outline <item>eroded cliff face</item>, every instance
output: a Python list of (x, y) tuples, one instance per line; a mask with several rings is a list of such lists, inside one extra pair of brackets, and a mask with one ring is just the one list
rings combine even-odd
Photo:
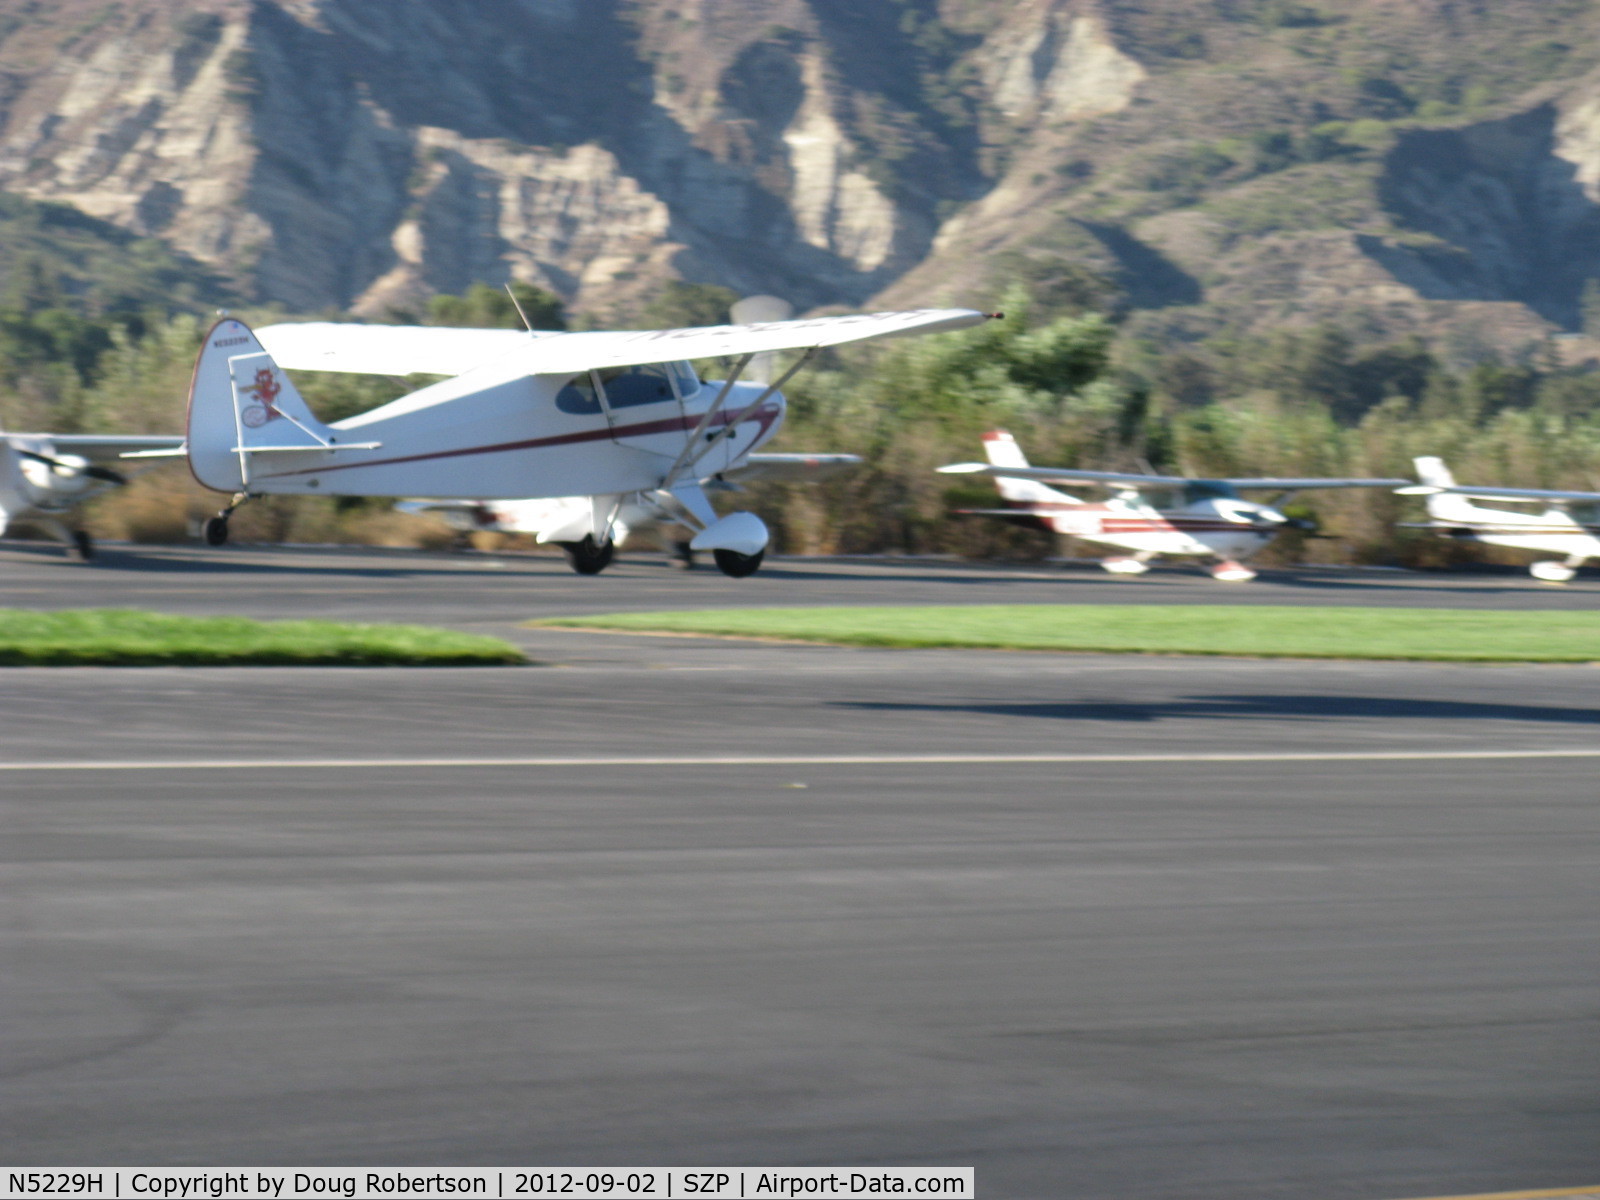
[[(546, 285), (577, 306), (604, 313), (675, 275), (791, 294), (800, 305), (861, 301), (926, 256), (938, 203), (982, 185), (978, 171), (894, 96), (897, 65), (874, 60), (852, 80), (850, 59), (884, 31), (823, 0), (695, 0), (622, 7), (604, 0), (271, 0), (212, 4), (147, 1), (123, 5), (45, 65), (12, 72), (0, 132), (0, 188), (67, 202), (141, 233), (153, 234), (253, 285), (259, 296), (301, 310), (350, 305), (370, 313), (416, 305), (430, 293), (513, 276)], [(898, 179), (869, 171), (885, 129), (898, 136), (901, 159), (935, 158), (941, 179)]]
[(1518, 341), (1575, 325), (1584, 290), (1600, 270), (1600, 80), (1550, 81), (1478, 119), (1396, 123), (1388, 152), (1273, 162), (1263, 129), (1301, 138), (1330, 120), (1392, 119), (1405, 96), (1358, 65), (1390, 43), (1444, 79), (1487, 47), (1563, 32), (1572, 21), (1530, 0), (1430, 17), (1422, 6), (1350, 0), (1334, 16), (1236, 0), (205, 0), (0, 0), (0, 189), (65, 202), (187, 252), (296, 312), (348, 306), (373, 317), (419, 308), (431, 294), (514, 277), (543, 285), (600, 320), (627, 311), (674, 276), (787, 296), (798, 306), (978, 302), (994, 296), (1019, 261), (1084, 263), (1115, 278), (1134, 307), (1206, 311), (1243, 325), (1339, 320), (1357, 307), (1366, 322), (1422, 332), (1460, 311)]

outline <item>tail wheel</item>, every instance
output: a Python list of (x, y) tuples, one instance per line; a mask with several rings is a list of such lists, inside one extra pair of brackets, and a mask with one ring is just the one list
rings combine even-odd
[(573, 572), (584, 575), (596, 575), (603, 571), (613, 560), (615, 548), (613, 542), (609, 540), (597, 545), (592, 535), (586, 535), (581, 541), (559, 543)]
[(726, 549), (715, 549), (713, 555), (717, 566), (724, 574), (734, 578), (743, 578), (754, 574), (760, 567), (764, 559), (765, 551), (761, 550), (751, 556)]
[(229, 523), (226, 517), (218, 515), (207, 519), (203, 528), (204, 539), (208, 545), (215, 547), (226, 543), (229, 536)]

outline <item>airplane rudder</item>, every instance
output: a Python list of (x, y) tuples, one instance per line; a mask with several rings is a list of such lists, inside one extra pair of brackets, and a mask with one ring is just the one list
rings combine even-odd
[(984, 449), (989, 462), (995, 466), (1023, 467), (1028, 465), (1027, 458), (1011, 434), (1004, 430), (994, 430), (983, 434)]
[(1430, 486), (1451, 488), (1456, 486), (1453, 475), (1441, 458), (1434, 456), (1419, 456), (1413, 460), (1420, 484)]

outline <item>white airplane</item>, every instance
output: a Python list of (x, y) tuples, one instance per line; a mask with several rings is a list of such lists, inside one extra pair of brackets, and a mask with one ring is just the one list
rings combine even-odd
[[(1565, 554), (1565, 561), (1540, 560), (1529, 565), (1530, 575), (1544, 583), (1568, 583), (1587, 560), (1600, 558), (1600, 492), (1591, 492), (1458, 486), (1444, 462), (1438, 457), (1419, 457), (1414, 460), (1420, 484), (1397, 489), (1399, 494), (1425, 496), (1430, 521), (1421, 527), (1435, 529), (1445, 536), (1501, 546)], [(1472, 502), (1479, 499), (1544, 505), (1542, 512), (1480, 507)]]
[(82, 561), (92, 557), (94, 549), (89, 533), (72, 523), (72, 511), (84, 501), (126, 482), (126, 474), (105, 464), (132, 457), (149, 457), (176, 451), (183, 443), (182, 437), (131, 435), (0, 434), (0, 534), (13, 524), (34, 526), (66, 545), (70, 555)]
[[(1104, 558), (1102, 567), (1113, 574), (1143, 574), (1156, 556), (1211, 558), (1210, 575), (1222, 582), (1243, 582), (1257, 577), (1243, 562), (1285, 528), (1305, 528), (1307, 524), (1288, 517), (1274, 507), (1241, 499), (1240, 490), (1276, 490), (1286, 494), (1310, 488), (1390, 487), (1410, 481), (1375, 479), (1273, 478), (1200, 479), (1177, 476), (1031, 467), (1009, 432), (996, 431), (983, 435), (988, 463), (959, 463), (938, 468), (943, 473), (992, 475), (1006, 508), (967, 511), (1006, 518), (1131, 552)], [(1115, 494), (1107, 501), (1091, 503), (1049, 487), (1046, 483), (1107, 488)], [(1144, 498), (1146, 490), (1172, 494), (1177, 502), (1160, 508)]]
[[(230, 512), (253, 495), (272, 494), (393, 496), (486, 501), (580, 497), (588, 499), (588, 520), (564, 532), (579, 558), (601, 569), (611, 553), (615, 522), (630, 499), (656, 504), (695, 532), (690, 547), (712, 552), (721, 571), (738, 578), (756, 571), (770, 539), (765, 525), (749, 511), (717, 516), (702, 486), (738, 465), (779, 430), (786, 410), (780, 386), (818, 349), (874, 338), (965, 328), (987, 318), (969, 309), (883, 313), (664, 331), (550, 333), (314, 323), (270, 326), (257, 335), (237, 320), (223, 319), (206, 335), (191, 388), (186, 448), (192, 472), (203, 485), (234, 497), (205, 527), (210, 544), (226, 541)], [(284, 368), (398, 375), (417, 373), (454, 376), (367, 412), (326, 425), (314, 418)], [(788, 348), (806, 351), (774, 384), (741, 383), (738, 378), (755, 354)], [(686, 360), (736, 357), (727, 381), (702, 383)]]
[[(679, 514), (645, 495), (637, 494), (622, 503), (612, 523), (610, 541), (598, 554), (589, 552), (582, 538), (589, 534), (592, 517), (591, 497), (583, 496), (495, 501), (479, 500), (403, 500), (394, 507), (408, 514), (435, 516), (463, 535), (478, 531), (532, 534), (539, 543), (559, 544), (572, 568), (580, 574), (595, 574), (610, 564), (613, 548), (621, 549), (631, 534), (653, 528), (670, 544), (671, 557), (687, 569), (695, 564), (691, 541), (697, 530), (685, 524)], [(859, 456), (848, 454), (751, 454), (746, 455), (741, 464), (702, 484), (703, 490), (739, 490), (742, 484), (753, 481), (814, 482), (844, 474), (862, 462)]]

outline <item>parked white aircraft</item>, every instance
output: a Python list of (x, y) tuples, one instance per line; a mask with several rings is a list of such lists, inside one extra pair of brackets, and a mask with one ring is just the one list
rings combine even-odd
[[(233, 502), (206, 525), (208, 542), (226, 541), (229, 513), (252, 495), (271, 494), (413, 496), (484, 501), (585, 497), (589, 519), (575, 539), (578, 557), (604, 567), (622, 505), (636, 498), (658, 505), (695, 532), (691, 548), (711, 551), (723, 572), (740, 577), (758, 569), (769, 539), (765, 524), (748, 511), (718, 517), (701, 486), (740, 464), (779, 430), (787, 407), (778, 388), (819, 348), (874, 338), (964, 328), (986, 319), (976, 311), (953, 308), (662, 331), (553, 333), (313, 323), (267, 327), (258, 336), (237, 320), (223, 319), (209, 332), (197, 361), (190, 399), (187, 450), (194, 476), (207, 487), (234, 495)], [(285, 368), (399, 375), (422, 373), (455, 376), (365, 413), (326, 425), (316, 419), (284, 372)], [(738, 381), (755, 354), (786, 348), (807, 352), (770, 386)], [(701, 383), (686, 360), (728, 356), (738, 359), (727, 381)]]
[(63, 543), (72, 556), (85, 561), (94, 555), (91, 535), (71, 522), (72, 510), (90, 498), (126, 482), (125, 474), (105, 464), (128, 458), (176, 451), (182, 444), (182, 437), (126, 435), (0, 434), (0, 534), (11, 524), (35, 526)]
[[(1144, 574), (1153, 558), (1163, 556), (1212, 558), (1209, 573), (1220, 582), (1242, 582), (1256, 577), (1243, 561), (1261, 549), (1282, 529), (1305, 526), (1271, 506), (1241, 499), (1240, 490), (1275, 490), (1286, 494), (1312, 488), (1391, 487), (1410, 481), (1378, 479), (1281, 478), (1200, 479), (1176, 476), (1031, 467), (1009, 432), (996, 431), (983, 435), (988, 463), (961, 463), (938, 468), (941, 472), (992, 475), (1006, 508), (968, 511), (1014, 520), (1131, 552), (1102, 559), (1102, 568), (1116, 574)], [(1047, 483), (1106, 488), (1115, 494), (1107, 501), (1090, 503), (1052, 488)], [(1144, 498), (1149, 490), (1174, 497), (1160, 507)]]
[[(532, 534), (539, 543), (559, 544), (575, 572), (592, 575), (610, 564), (613, 549), (620, 549), (632, 533), (654, 528), (670, 546), (672, 557), (686, 568), (694, 566), (692, 540), (697, 530), (668, 507), (640, 493), (624, 501), (612, 522), (610, 542), (596, 555), (581, 540), (590, 533), (592, 498), (585, 496), (497, 501), (475, 500), (403, 500), (394, 507), (405, 513), (436, 516), (463, 535), (478, 531)], [(742, 484), (754, 481), (815, 482), (843, 474), (861, 463), (859, 456), (847, 454), (788, 454), (746, 454), (741, 464), (702, 484), (704, 490), (739, 490)]]
[[(1486, 544), (1565, 554), (1565, 561), (1540, 560), (1529, 566), (1530, 575), (1546, 583), (1566, 583), (1587, 560), (1600, 558), (1600, 492), (1590, 492), (1458, 486), (1444, 462), (1435, 456), (1414, 458), (1420, 484), (1397, 489), (1400, 495), (1425, 495), (1430, 522), (1421, 527), (1435, 529), (1442, 535)], [(1543, 505), (1542, 513), (1480, 507), (1472, 502), (1479, 499)]]

